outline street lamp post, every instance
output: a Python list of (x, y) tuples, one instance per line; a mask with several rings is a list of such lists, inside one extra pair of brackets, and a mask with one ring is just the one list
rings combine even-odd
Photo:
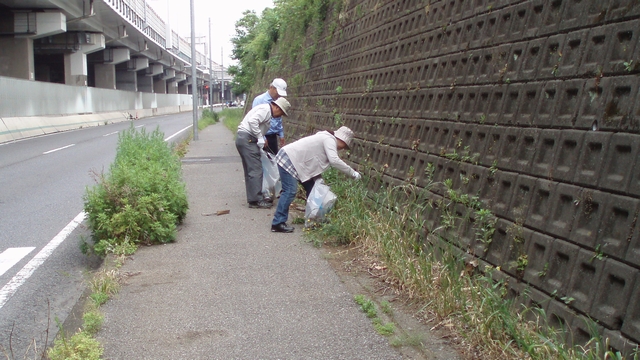
[(211, 18), (209, 18), (209, 50), (210, 48), (209, 55), (209, 100), (211, 108), (211, 111), (213, 111), (213, 80), (212, 57), (211, 36)]
[(192, 78), (193, 121), (193, 139), (198, 141), (198, 128), (197, 124), (198, 120), (198, 116), (197, 112), (198, 108), (197, 83), (196, 55), (195, 36), (195, 17), (194, 0), (190, 0), (191, 34), (191, 56)]

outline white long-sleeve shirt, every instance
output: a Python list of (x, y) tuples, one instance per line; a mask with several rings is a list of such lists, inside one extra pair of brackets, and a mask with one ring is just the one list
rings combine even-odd
[(330, 166), (352, 177), (356, 171), (338, 157), (337, 142), (335, 136), (327, 131), (321, 131), (313, 135), (305, 137), (287, 145), (282, 148), (286, 153), (297, 172), (300, 181), (304, 182), (322, 173)]
[(270, 121), (272, 117), (271, 107), (270, 104), (261, 104), (251, 109), (245, 116), (238, 127), (238, 131), (242, 131), (250, 134), (258, 139), (263, 138), (270, 126)]

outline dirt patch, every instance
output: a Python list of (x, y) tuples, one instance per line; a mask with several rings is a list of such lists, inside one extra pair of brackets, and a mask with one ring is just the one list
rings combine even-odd
[[(389, 280), (384, 266), (377, 264), (374, 259), (367, 258), (359, 248), (340, 246), (324, 245), (321, 249), (323, 255), (332, 266), (342, 281), (353, 295), (362, 294), (377, 304), (379, 317), (385, 322), (394, 322), (396, 329), (394, 334), (388, 337), (391, 345), (395, 347), (406, 359), (466, 359), (473, 358), (464, 351), (461, 339), (436, 320), (435, 315), (429, 320), (430, 316), (418, 315), (424, 313), (408, 296), (401, 291), (401, 287)], [(387, 314), (380, 310), (384, 301), (391, 305), (391, 312)]]

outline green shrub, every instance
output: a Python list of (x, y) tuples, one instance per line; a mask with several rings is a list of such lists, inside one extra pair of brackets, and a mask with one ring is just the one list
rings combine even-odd
[(219, 113), (217, 112), (212, 111), (208, 109), (204, 109), (200, 118), (198, 122), (198, 130), (202, 130), (208, 126), (217, 123), (219, 120)]
[(120, 135), (116, 157), (107, 174), (96, 174), (97, 185), (92, 188), (87, 188), (84, 198), (84, 207), (87, 214), (89, 226), (93, 233), (95, 243), (94, 253), (103, 256), (124, 243), (143, 244), (164, 243), (174, 241), (176, 233), (176, 224), (182, 221), (186, 214), (188, 207), (185, 186), (181, 179), (181, 165), (178, 157), (163, 139), (163, 134), (158, 130), (148, 134), (143, 130), (137, 131), (132, 127)]
[(101, 358), (103, 352), (103, 348), (98, 341), (89, 334), (83, 331), (79, 331), (67, 340), (64, 336), (60, 336), (55, 340), (54, 345), (47, 353), (48, 358), (51, 360), (97, 360)]

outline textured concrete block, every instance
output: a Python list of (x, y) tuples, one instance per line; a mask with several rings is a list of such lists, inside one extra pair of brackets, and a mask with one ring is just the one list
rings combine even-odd
[(607, 77), (601, 80), (595, 79), (587, 79), (584, 85), (584, 89), (582, 94), (582, 98), (580, 102), (580, 110), (575, 124), (575, 128), (593, 130), (599, 130), (602, 120), (605, 108), (604, 88), (607, 88), (610, 81)]
[(580, 157), (577, 164), (574, 180), (575, 183), (591, 186), (595, 186), (598, 182), (601, 168), (605, 157), (605, 153), (608, 148), (612, 133), (596, 132), (587, 132), (585, 134)]
[(559, 25), (559, 31), (567, 31), (567, 30), (580, 28), (587, 24), (586, 21), (587, 20), (584, 15), (586, 10), (586, 3), (594, 1), (596, 0), (587, 0), (578, 2), (574, 1), (570, 1), (565, 4), (562, 17), (562, 21)]
[(613, 190), (621, 192), (627, 192), (631, 180), (633, 167), (629, 165), (634, 163), (638, 156), (640, 145), (640, 135), (627, 134), (623, 133), (616, 133), (612, 135), (603, 165), (603, 171), (601, 172), (598, 184), (601, 188)]
[(530, 176), (519, 174), (517, 178), (510, 205), (509, 210), (511, 213), (514, 220), (519, 223), (524, 223), (526, 217), (531, 203), (531, 199), (536, 183), (536, 178)]
[(518, 114), (516, 120), (516, 124), (522, 126), (534, 126), (534, 121), (537, 115), (538, 107), (543, 91), (539, 83), (528, 83), (522, 85)]
[(517, 174), (510, 172), (500, 172), (498, 177), (497, 177), (495, 197), (492, 206), (493, 213), (501, 217), (514, 221), (513, 212), (511, 212), (509, 208), (513, 194), (516, 189)]
[(534, 157), (530, 167), (524, 167), (519, 171), (526, 173), (531, 173), (538, 176), (548, 178), (553, 178), (555, 170), (555, 156), (561, 146), (560, 137), (561, 139), (562, 132), (557, 130), (542, 130), (538, 138)]
[[(556, 74), (561, 77), (574, 77), (579, 74), (580, 64), (583, 57), (587, 41), (588, 30), (582, 30), (574, 32), (568, 33), (565, 38), (563, 47), (560, 50), (561, 55)], [(571, 7), (568, 3), (565, 9)]]
[(530, 246), (531, 238), (534, 232), (516, 224), (511, 224), (507, 230), (507, 234), (511, 237), (512, 241), (506, 250), (505, 258), (506, 264), (502, 269), (506, 273), (518, 279), (522, 279), (526, 270), (529, 265), (528, 250)]
[(562, 50), (564, 46), (566, 36), (563, 33), (558, 35), (554, 35), (549, 37), (544, 45), (542, 57), (538, 67), (537, 80), (551, 80), (556, 78), (558, 74), (558, 70), (563, 57)]
[(523, 94), (524, 87), (519, 84), (511, 84), (506, 87), (506, 94), (504, 100), (503, 106), (499, 120), (499, 123), (504, 125), (511, 126), (516, 124), (518, 120), (518, 110)]
[(593, 343), (589, 344), (592, 338), (598, 335), (603, 333), (604, 328), (591, 319), (585, 316), (576, 316), (573, 321), (571, 325), (571, 338), (567, 340), (569, 340), (569, 344), (573, 346), (580, 346), (586, 348), (593, 348)]
[(528, 265), (525, 269), (523, 279), (528, 283), (539, 288), (542, 288), (545, 278), (548, 274), (549, 268), (549, 257), (551, 253), (551, 248), (554, 241), (552, 237), (534, 231), (531, 236), (529, 245), (527, 249)]
[(543, 29), (545, 25), (544, 17), (545, 13), (545, 6), (549, 2), (541, 0), (532, 0), (531, 3), (531, 12), (527, 21), (526, 29), (523, 36), (530, 37), (538, 36), (538, 35)]
[(510, 58), (509, 58), (511, 51), (512, 44), (503, 44), (495, 47), (493, 52), (494, 56), (493, 60), (494, 64), (493, 72), (488, 80), (493, 83), (508, 83), (511, 81), (505, 81), (505, 74), (508, 68)]
[(598, 258), (593, 251), (589, 251), (581, 248), (578, 253), (576, 262), (572, 272), (567, 294), (569, 297), (575, 299), (571, 302), (571, 306), (584, 313), (589, 313), (595, 296), (594, 286), (598, 283), (603, 271), (604, 265), (604, 260)]
[(555, 190), (557, 183), (545, 180), (538, 179), (531, 198), (531, 203), (525, 223), (526, 225), (538, 230), (545, 231), (552, 206), (552, 200), (554, 197)]
[(630, 295), (630, 299), (625, 315), (621, 330), (623, 334), (637, 341), (640, 339), (640, 281), (636, 279), (633, 288)]
[(607, 203), (601, 220), (596, 243), (600, 251), (609, 256), (613, 256), (624, 260), (625, 255), (633, 234), (638, 214), (640, 210), (640, 200), (622, 196), (614, 195), (609, 195)]
[(481, 51), (479, 59), (479, 62), (476, 67), (476, 83), (480, 84), (487, 83), (491, 82), (495, 71), (496, 71), (496, 59), (495, 48), (488, 48)]
[(575, 171), (579, 160), (583, 143), (583, 139), (585, 132), (581, 131), (564, 130), (560, 132), (560, 137), (556, 152), (554, 156), (553, 166), (550, 170), (550, 178), (566, 181), (572, 181), (575, 175)]
[(577, 213), (581, 195), (581, 188), (569, 184), (559, 183), (556, 189), (554, 198), (552, 201), (554, 205), (550, 215), (547, 231), (549, 231), (556, 236), (568, 239)]
[(518, 142), (515, 146), (516, 152), (512, 163), (511, 164), (511, 168), (521, 173), (531, 173), (532, 165), (540, 140), (539, 141), (540, 132), (538, 129), (530, 128), (525, 128), (520, 131)]
[(604, 268), (598, 286), (594, 289), (596, 293), (590, 314), (607, 327), (614, 330), (619, 330), (623, 323), (630, 298), (634, 289), (636, 279), (639, 271), (612, 259), (606, 259)]
[(549, 303), (547, 310), (547, 320), (549, 326), (563, 332), (559, 335), (566, 341), (570, 338), (571, 325), (577, 316), (575, 312), (573, 311), (561, 301), (551, 299)]
[(609, 91), (605, 92), (604, 101), (605, 104), (603, 118), (600, 124), (600, 129), (616, 131), (625, 130), (630, 130), (636, 132), (640, 129), (640, 124), (637, 123), (633, 115), (633, 110), (636, 100), (638, 88), (638, 80), (637, 76), (623, 76), (612, 78), (609, 84)]
[(478, 120), (475, 116), (475, 109), (477, 97), (477, 93), (478, 89), (474, 87), (468, 88), (464, 88), (458, 89), (457, 94), (463, 96), (459, 101), (460, 106), (458, 109), (460, 116), (460, 121), (467, 122), (475, 122)]
[(497, 124), (501, 123), (501, 119), (502, 115), (503, 105), (507, 96), (506, 97), (507, 86), (503, 85), (501, 86), (497, 85), (492, 87), (490, 93), (489, 102), (486, 108), (486, 117), (485, 122), (488, 124)]
[(487, 170), (480, 166), (473, 165), (469, 165), (467, 175), (468, 173), (468, 183), (466, 189), (467, 194), (471, 196), (478, 196), (480, 192), (482, 187), (486, 185), (487, 177)]
[(570, 236), (570, 240), (584, 247), (591, 249), (595, 249), (600, 225), (606, 211), (608, 202), (608, 194), (600, 191), (584, 189), (579, 200), (576, 215)]
[(534, 118), (533, 119), (533, 126), (545, 128), (556, 126), (555, 121), (558, 103), (561, 96), (561, 81), (549, 81), (543, 85), (539, 99), (537, 110)]
[(532, 12), (532, 4), (529, 2), (523, 2), (525, 3), (520, 3), (512, 7), (512, 12), (511, 12), (513, 20), (510, 30), (510, 40), (513, 41), (518, 40), (523, 38), (527, 38), (533, 34), (525, 33), (529, 30), (527, 27), (528, 19)]
[(559, 105), (556, 110), (556, 116), (553, 122), (553, 127), (566, 128), (573, 128), (577, 120), (577, 116), (580, 109), (580, 102), (583, 98), (584, 80), (564, 80), (559, 87), (559, 97), (558, 102)]
[(480, 163), (488, 167), (493, 166), (497, 166), (499, 160), (502, 141), (503, 137), (503, 133), (506, 128), (500, 127), (488, 127), (488, 134), (485, 141), (486, 145), (483, 152), (483, 156), (479, 159)]
[(529, 321), (538, 321), (542, 319), (546, 313), (549, 303), (549, 297), (541, 291), (533, 288), (525, 288), (521, 297), (520, 301), (523, 305), (524, 308), (523, 313), (524, 317)]
[(629, 73), (625, 64), (633, 59), (634, 51), (637, 45), (640, 34), (637, 24), (637, 20), (632, 20), (624, 22), (608, 25), (606, 27), (610, 34), (608, 52), (605, 65), (603, 70), (605, 74), (620, 74)]
[(522, 61), (522, 65), (520, 68), (520, 74), (518, 77), (519, 80), (528, 80), (532, 81), (536, 79), (536, 76), (538, 72), (538, 66), (543, 55), (544, 51), (544, 46), (547, 39), (537, 39), (529, 41), (527, 45), (527, 49), (524, 54), (524, 58)]
[(592, 76), (603, 73), (603, 68), (606, 62), (609, 46), (611, 42), (611, 30), (605, 27), (595, 27), (590, 29), (584, 54), (580, 67), (580, 74), (586, 74)]
[(512, 237), (508, 233), (508, 229), (511, 224), (511, 222), (501, 219), (496, 224), (494, 234), (492, 240), (489, 244), (484, 244), (480, 243), (476, 248), (476, 254), (482, 254), (481, 250), (484, 250), (484, 258), (490, 263), (495, 266), (507, 267), (508, 265), (506, 259), (507, 251), (513, 241)]
[(640, 15), (640, 5), (637, 1), (629, 0), (622, 0), (618, 1), (610, 2), (607, 11), (606, 20), (611, 20), (625, 18), (629, 18)]
[(481, 179), (482, 183), (479, 190), (478, 197), (482, 203), (483, 208), (491, 208), (494, 201), (495, 201), (494, 194), (497, 188), (497, 182), (496, 178), (500, 175), (500, 171), (493, 173), (488, 170), (483, 173), (487, 176)]
[(552, 34), (558, 32), (563, 18), (563, 13), (566, 1), (554, 1), (550, 2), (546, 1), (544, 7), (542, 16), (543, 22), (538, 33), (539, 36), (543, 35)]
[(518, 154), (518, 148), (520, 144), (522, 129), (511, 127), (504, 127), (501, 132), (502, 134), (499, 152), (497, 155), (497, 166), (502, 169), (510, 170), (514, 168), (514, 164)]
[(557, 295), (559, 298), (567, 296), (571, 279), (572, 271), (577, 260), (578, 252), (580, 248), (573, 244), (560, 240), (554, 240), (548, 260), (549, 265), (547, 274), (544, 278), (542, 287), (547, 293)]
[(608, 343), (611, 348), (607, 349), (614, 353), (618, 353), (619, 352), (623, 359), (631, 359), (637, 355), (638, 343), (630, 340), (626, 338), (618, 331), (614, 331), (607, 329), (605, 329), (602, 334), (602, 338), (604, 338)]
[(486, 143), (488, 139), (488, 134), (489, 128), (485, 126), (479, 125), (475, 127), (467, 127), (467, 130), (472, 129), (473, 131), (473, 137), (469, 143), (469, 155), (473, 162), (478, 162), (482, 163), (483, 152), (486, 147)]
[(503, 75), (501, 80), (507, 83), (513, 83), (511, 82), (522, 80), (519, 78), (520, 72), (520, 68), (523, 62), (525, 53), (527, 49), (527, 42), (520, 42), (512, 45), (510, 49), (510, 53), (507, 60), (507, 65), (504, 69)]

